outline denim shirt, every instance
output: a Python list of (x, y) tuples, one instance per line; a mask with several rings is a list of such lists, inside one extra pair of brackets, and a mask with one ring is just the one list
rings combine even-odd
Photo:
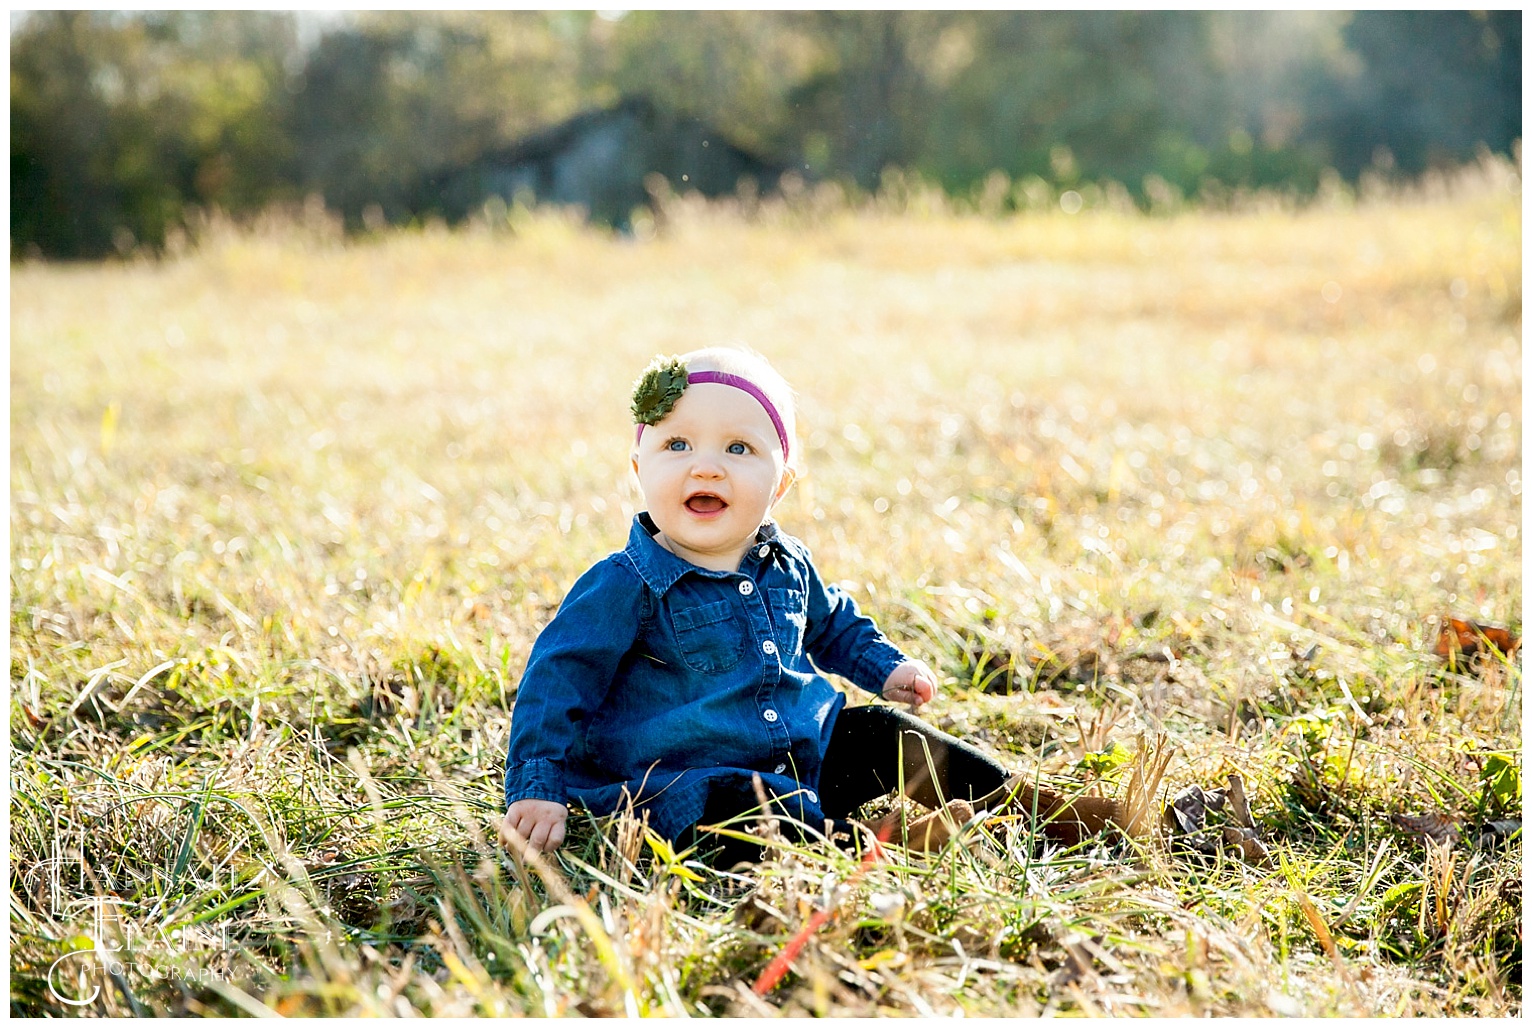
[(755, 772), (786, 813), (818, 828), (824, 819), (816, 792), (823, 755), (845, 697), (818, 670), (834, 673), (877, 695), (892, 670), (906, 659), (844, 591), (821, 580), (803, 543), (766, 524), (734, 573), (703, 569), (659, 546), (653, 521), (643, 512), (636, 517), (626, 548), (607, 557), (580, 577), (534, 645), (514, 702), (505, 784), (506, 804), (519, 800), (576, 801), (597, 815), (611, 814), (629, 797), (655, 830), (672, 839), (701, 818), (710, 788), (726, 779), (747, 785)]

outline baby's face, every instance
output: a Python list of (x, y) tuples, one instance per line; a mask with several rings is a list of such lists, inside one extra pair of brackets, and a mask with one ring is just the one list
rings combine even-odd
[(699, 566), (733, 572), (774, 505), (790, 484), (782, 447), (769, 416), (755, 398), (740, 389), (714, 382), (690, 385), (665, 420), (646, 428), (635, 448), (633, 462), (649, 513), (674, 552)]

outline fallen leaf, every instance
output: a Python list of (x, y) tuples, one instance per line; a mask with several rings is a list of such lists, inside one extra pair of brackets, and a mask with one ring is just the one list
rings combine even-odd
[(1252, 830), (1227, 825), (1223, 830), (1223, 836), (1226, 846), (1238, 849), (1244, 862), (1256, 867), (1269, 868), (1273, 866), (1269, 850)]
[(1171, 800), (1168, 810), (1174, 817), (1174, 828), (1184, 833), (1196, 832), (1205, 827), (1207, 810), (1223, 810), (1226, 797), (1222, 790), (1204, 790), (1199, 786), (1194, 784), (1181, 791)]
[[(1242, 861), (1255, 867), (1268, 868), (1272, 866), (1270, 851), (1259, 838), (1245, 798), (1242, 778), (1231, 772), (1227, 789), (1205, 790), (1194, 784), (1179, 792), (1166, 807), (1162, 820), (1176, 847), (1216, 858), (1221, 850), (1235, 850)], [(1227, 819), (1238, 823), (1210, 827), (1207, 822), (1208, 811), (1222, 812), (1227, 809)]]
[(1412, 815), (1394, 814), (1390, 819), (1395, 826), (1412, 835), (1439, 843), (1446, 843), (1456, 840), (1458, 832), (1457, 818), (1435, 813), (1428, 813), (1421, 815)]
[(1506, 627), (1483, 624), (1450, 616), (1443, 619), (1433, 651), (1434, 655), (1454, 664), (1480, 656), (1496, 655), (1508, 659), (1519, 650), (1519, 638)]
[(1231, 813), (1238, 824), (1244, 829), (1255, 829), (1255, 823), (1249, 809), (1248, 802), (1244, 791), (1242, 777), (1232, 771), (1228, 776), (1227, 794)]
[(1504, 845), (1518, 837), (1522, 830), (1522, 822), (1519, 818), (1487, 822), (1481, 829), (1478, 838), (1478, 843), (1481, 848), (1492, 848)]

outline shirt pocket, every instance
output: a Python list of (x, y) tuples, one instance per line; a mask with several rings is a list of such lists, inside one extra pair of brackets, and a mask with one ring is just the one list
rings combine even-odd
[(768, 593), (771, 601), (776, 632), (784, 664), (801, 652), (806, 625), (806, 597), (800, 589), (772, 588)]
[(726, 672), (738, 665), (744, 653), (746, 640), (736, 612), (727, 600), (674, 610), (671, 618), (678, 648), (687, 665), (694, 670), (707, 673)]

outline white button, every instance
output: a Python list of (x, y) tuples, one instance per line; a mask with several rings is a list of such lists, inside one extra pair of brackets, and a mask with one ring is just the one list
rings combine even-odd
[(773, 709), (766, 709), (763, 713), (763, 717), (767, 722), (774, 723), (778, 720), (779, 716), (777, 712)]
[(739, 583), (738, 590), (742, 596), (750, 596), (754, 591), (754, 584), (750, 581), (746, 580)]
[(777, 653), (777, 647), (773, 640), (768, 640), (764, 642), (762, 647), (764, 652), (769, 655)]
[(820, 801), (817, 793), (812, 790), (807, 790), (806, 795), (809, 801), (816, 804)]
[(779, 764), (774, 768), (774, 773), (781, 774), (785, 772), (787, 765), (785, 764)]
[(756, 552), (758, 557), (765, 558), (769, 553), (769, 545), (763, 544), (758, 547)]

